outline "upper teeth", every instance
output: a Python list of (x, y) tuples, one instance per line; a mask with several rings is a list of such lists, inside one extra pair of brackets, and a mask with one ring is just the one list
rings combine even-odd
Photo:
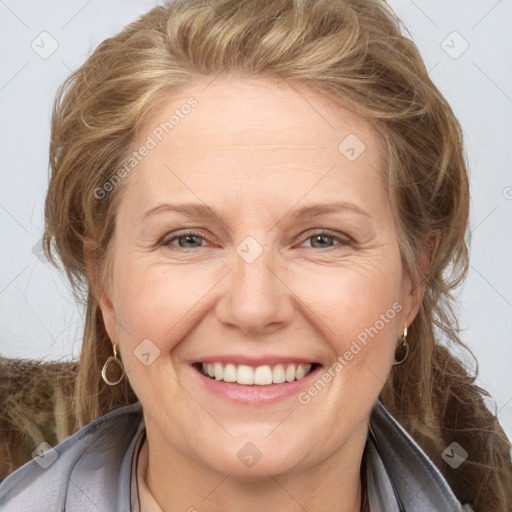
[(283, 383), (301, 379), (310, 372), (312, 364), (285, 364), (278, 364), (272, 367), (268, 365), (253, 367), (241, 364), (237, 365), (229, 363), (225, 364), (217, 362), (215, 363), (202, 363), (202, 372), (216, 380), (222, 380), (226, 382), (234, 382), (245, 385), (266, 385)]

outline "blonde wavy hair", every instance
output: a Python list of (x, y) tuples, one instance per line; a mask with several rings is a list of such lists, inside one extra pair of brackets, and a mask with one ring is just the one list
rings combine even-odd
[[(50, 155), (52, 173), (45, 205), (46, 227), (44, 242), (46, 254), (57, 266), (59, 256), (77, 296), (86, 303), (85, 329), (75, 392), (79, 426), (113, 409), (137, 400), (127, 380), (113, 389), (104, 384), (99, 374), (112, 349), (97, 301), (108, 285), (116, 211), (125, 183), (121, 183), (99, 201), (93, 192), (111, 179), (128, 157), (142, 125), (174, 94), (201, 77), (232, 73), (239, 77), (261, 77), (306, 86), (377, 125), (385, 152), (389, 191), (398, 229), (403, 267), (414, 283), (427, 290), (420, 310), (409, 330), (410, 353), (406, 363), (393, 368), (380, 396), (384, 404), (424, 449), (445, 476), (460, 500), (471, 504), (476, 511), (512, 511), (512, 470), (509, 441), (482, 399), (488, 394), (474, 384), (478, 366), (472, 374), (445, 346), (467, 349), (459, 337), (459, 328), (452, 308), (454, 288), (465, 278), (468, 266), (468, 229), (469, 189), (461, 127), (447, 101), (430, 79), (417, 47), (404, 33), (402, 23), (383, 0), (178, 0), (152, 9), (114, 36), (101, 43), (87, 60), (58, 89), (53, 110)], [(455, 471), (441, 459), (442, 450), (455, 440), (469, 453), (469, 458)], [(421, 272), (420, 252), (433, 235), (440, 241), (427, 273)], [(99, 279), (94, 287), (84, 256), (87, 251), (93, 255)]]

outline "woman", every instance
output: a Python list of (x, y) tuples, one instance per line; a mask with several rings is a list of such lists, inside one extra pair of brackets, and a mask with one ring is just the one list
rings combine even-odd
[(400, 23), (384, 2), (377, 0), (312, 1), (296, 0), (184, 0), (157, 7), (99, 46), (87, 62), (66, 81), (57, 95), (52, 123), (51, 162), (53, 170), (46, 203), (46, 250), (50, 257), (57, 252), (75, 288), (87, 287), (87, 316), (75, 398), (81, 431), (9, 476), (0, 487), (1, 510), (203, 511), (320, 510), (326, 511), (511, 510), (512, 501), (511, 445), (464, 368), (437, 339), (440, 333), (461, 346), (450, 304), (451, 290), (464, 278), (467, 267), (468, 184), (459, 125), (448, 104), (430, 80), (415, 45), (400, 33)]

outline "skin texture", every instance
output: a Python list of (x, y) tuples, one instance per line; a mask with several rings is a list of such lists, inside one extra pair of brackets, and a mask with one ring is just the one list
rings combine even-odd
[[(135, 148), (192, 95), (199, 104), (143, 158), (127, 179), (117, 214), (111, 286), (101, 301), (104, 321), (112, 341), (118, 344), (128, 377), (143, 406), (148, 438), (144, 453), (149, 465), (144, 480), (162, 510), (255, 511), (265, 510), (354, 511), (360, 510), (360, 465), (367, 434), (367, 418), (388, 375), (405, 323), (412, 323), (422, 297), (403, 274), (396, 231), (383, 174), (383, 155), (372, 126), (347, 110), (330, 104), (310, 91), (260, 79), (208, 78), (169, 100), (145, 128)], [(400, 309), (308, 404), (300, 404), (296, 395), (264, 406), (233, 403), (208, 391), (191, 364), (213, 355), (279, 356), (302, 357), (321, 364), (320, 375), (348, 350), (359, 334), (377, 322), (395, 303)], [(196, 218), (163, 210), (143, 218), (144, 213), (162, 203), (188, 203), (207, 204), (217, 216)], [(365, 214), (346, 209), (332, 213), (295, 220), (292, 213), (301, 207), (336, 202), (352, 203)], [(365, 144), (365, 150), (352, 162), (337, 147), (351, 133)], [(147, 367), (133, 353), (145, 338), (161, 352)], [(263, 456), (251, 468), (243, 464), (236, 454), (249, 441)], [(259, 257), (249, 264), (236, 250), (248, 236), (254, 239), (248, 250), (263, 249)], [(325, 229), (334, 231), (337, 238), (316, 238)], [(198, 236), (179, 238), (188, 227)]]

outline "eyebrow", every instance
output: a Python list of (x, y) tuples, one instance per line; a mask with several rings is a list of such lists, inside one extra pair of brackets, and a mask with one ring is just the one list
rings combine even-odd
[[(305, 218), (315, 217), (331, 213), (335, 213), (341, 211), (346, 211), (358, 214), (363, 216), (370, 217), (368, 213), (352, 202), (341, 201), (324, 204), (320, 204), (305, 206), (287, 213), (282, 217), (290, 216), (292, 220), (301, 220)], [(182, 214), (195, 218), (200, 219), (215, 217), (220, 219), (219, 215), (213, 209), (206, 205), (193, 203), (178, 204), (162, 203), (146, 211), (143, 215), (144, 219), (161, 212), (170, 212)]]

